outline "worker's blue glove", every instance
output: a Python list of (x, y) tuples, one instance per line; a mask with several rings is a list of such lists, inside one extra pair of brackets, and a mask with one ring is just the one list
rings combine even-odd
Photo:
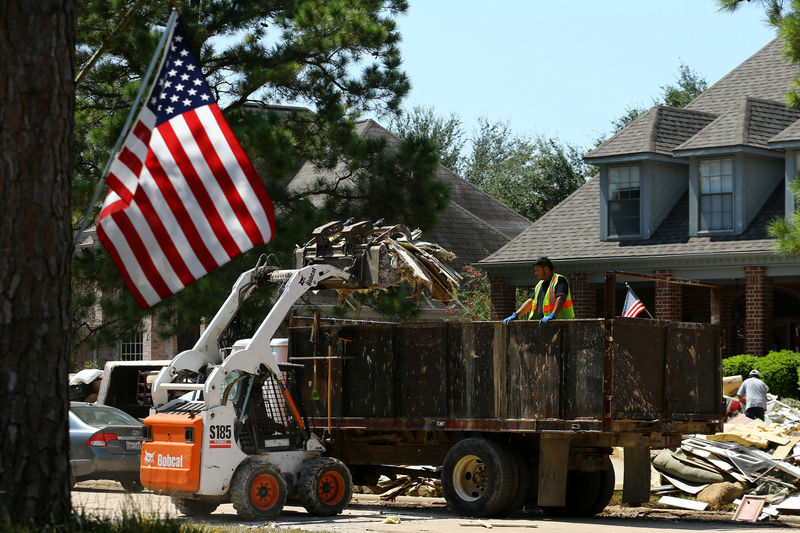
[(515, 312), (508, 317), (504, 319), (503, 320), (504, 325), (508, 325), (511, 321), (517, 319), (518, 317), (517, 313)]
[(544, 316), (543, 317), (540, 321), (541, 324), (545, 324), (550, 320), (554, 318), (554, 314), (552, 312), (551, 314)]

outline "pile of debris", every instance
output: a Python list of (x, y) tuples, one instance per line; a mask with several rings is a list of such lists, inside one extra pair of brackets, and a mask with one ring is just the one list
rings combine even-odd
[(84, 369), (75, 374), (71, 375), (68, 382), (69, 401), (95, 402), (98, 398), (103, 371), (98, 369)]
[[(750, 506), (754, 502), (760, 503), (754, 519), (765, 519), (781, 512), (800, 511), (800, 411), (789, 406), (772, 395), (768, 395), (767, 421), (754, 420), (740, 414), (727, 420), (723, 432), (712, 435), (697, 435), (684, 439), (677, 450), (661, 450), (652, 460), (652, 465), (666, 483), (651, 489), (653, 494), (665, 496), (660, 503), (699, 510), (708, 508), (717, 509), (740, 498), (740, 508)], [(673, 498), (668, 495), (682, 493), (684, 498)], [(697, 501), (686, 500), (686, 496), (693, 496)]]
[(443, 497), (441, 482), (436, 473), (437, 468), (421, 466), (403, 466), (396, 469), (397, 473), (405, 470), (406, 474), (395, 473), (379, 476), (376, 485), (360, 485), (354, 487), (354, 492), (365, 494), (372, 494), (379, 495), (382, 501), (393, 501), (400, 496), (439, 498)]

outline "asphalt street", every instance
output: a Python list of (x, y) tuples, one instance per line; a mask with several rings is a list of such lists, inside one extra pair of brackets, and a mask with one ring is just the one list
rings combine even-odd
[[(751, 524), (730, 521), (731, 513), (697, 513), (680, 510), (659, 511), (621, 507), (608, 507), (603, 516), (583, 520), (567, 519), (551, 519), (535, 513), (522, 513), (503, 519), (492, 519), (481, 521), (456, 516), (447, 509), (443, 499), (402, 497), (393, 503), (381, 502), (375, 495), (356, 495), (353, 501), (341, 516), (321, 518), (308, 515), (302, 507), (289, 505), (272, 525), (287, 528), (301, 528), (309, 531), (422, 533), (479, 532), (491, 526), (503, 533), (529, 533), (533, 530), (550, 533), (581, 532), (616, 532), (665, 531), (680, 532), (701, 531), (743, 533), (774, 529), (800, 528), (800, 517), (782, 517), (779, 521)], [(176, 517), (180, 516), (168, 497), (146, 492), (138, 494), (127, 494), (117, 482), (80, 482), (73, 491), (72, 499), (74, 507), (90, 515), (109, 516), (120, 516), (124, 511), (141, 513), (147, 516)], [(197, 522), (219, 525), (246, 525), (257, 530), (258, 523), (240, 521), (231, 504), (223, 504), (214, 512), (209, 520)], [(394, 521), (395, 516), (399, 523), (385, 523), (387, 519)]]

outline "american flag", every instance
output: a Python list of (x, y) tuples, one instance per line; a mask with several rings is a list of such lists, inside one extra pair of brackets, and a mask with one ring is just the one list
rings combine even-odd
[(622, 312), (622, 317), (630, 317), (632, 318), (638, 316), (643, 311), (645, 311), (645, 306), (635, 294), (629, 286)]
[(178, 18), (166, 43), (159, 74), (142, 109), (121, 150), (111, 165), (106, 179), (110, 189), (101, 211), (97, 226), (98, 237), (118, 268), (127, 287), (140, 307), (146, 308), (174, 293), (245, 251), (271, 240), (275, 229), (273, 206), (266, 190), (223, 116), (189, 47), (182, 23)]

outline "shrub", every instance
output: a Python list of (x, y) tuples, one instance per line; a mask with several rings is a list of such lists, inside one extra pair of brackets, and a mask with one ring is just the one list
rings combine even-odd
[(758, 361), (756, 368), (761, 372), (761, 378), (769, 387), (770, 392), (781, 397), (797, 397), (798, 389), (798, 384), (797, 377), (800, 366), (800, 353), (793, 352), (789, 350), (782, 350), (780, 351), (772, 351)]
[(748, 354), (741, 354), (722, 359), (722, 364), (723, 376), (730, 376), (741, 375), (743, 379), (747, 378), (749, 373), (752, 369), (757, 368), (758, 363), (761, 358)]

